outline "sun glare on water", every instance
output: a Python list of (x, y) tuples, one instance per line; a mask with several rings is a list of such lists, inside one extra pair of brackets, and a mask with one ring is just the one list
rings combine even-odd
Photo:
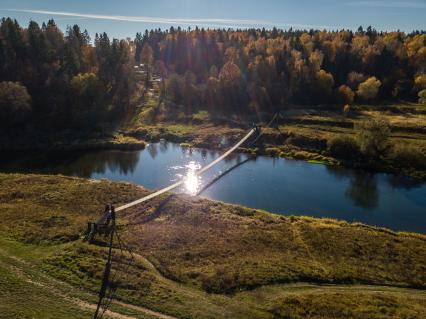
[(201, 167), (200, 164), (196, 163), (195, 161), (191, 161), (185, 166), (188, 170), (185, 177), (185, 181), (184, 185), (186, 190), (189, 194), (194, 195), (198, 192), (200, 185), (200, 178), (196, 173), (197, 170)]

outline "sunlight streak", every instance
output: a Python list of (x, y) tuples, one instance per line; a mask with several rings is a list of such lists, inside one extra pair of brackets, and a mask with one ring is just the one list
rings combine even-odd
[(195, 162), (196, 161), (191, 161), (185, 166), (188, 170), (185, 178), (185, 182), (184, 184), (186, 192), (187, 192), (191, 195), (196, 195), (200, 187), (200, 176), (197, 175), (196, 172), (201, 166), (200, 164)]

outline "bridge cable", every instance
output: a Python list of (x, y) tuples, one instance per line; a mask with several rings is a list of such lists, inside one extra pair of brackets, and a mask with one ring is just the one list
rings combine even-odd
[[(237, 143), (230, 149), (212, 162), (205, 166), (195, 171), (195, 175), (199, 175), (210, 169), (232, 153), (245, 142), (249, 139), (249, 137), (255, 133), (255, 132), (260, 132), (256, 138), (250, 145), (254, 144), (262, 135), (264, 131), (259, 131), (259, 128), (255, 126)], [(179, 181), (175, 183), (139, 199), (129, 203), (121, 206), (116, 209), (116, 212), (124, 210), (156, 197), (164, 193), (176, 188), (185, 183), (186, 179), (185, 177)], [(269, 127), (273, 123), (277, 117), (279, 113), (276, 113), (266, 126), (265, 128)]]
[[(248, 158), (242, 161), (227, 169), (215, 177), (209, 182), (200, 189), (195, 195), (199, 195), (202, 193), (220, 179), (231, 172), (232, 171), (240, 166), (253, 159), (252, 157), (248, 157)], [(273, 122), (277, 119), (277, 118), (279, 114), (282, 118), (282, 114), (276, 113), (273, 117), (267, 124), (264, 128), (261, 129), (258, 135), (253, 141), (248, 144), (249, 147), (255, 144), (260, 138), (263, 134), (265, 129), (271, 126)]]
[[(99, 299), (93, 319), (101, 319), (111, 303), (116, 293), (118, 286), (111, 289), (110, 281), (110, 275), (112, 264), (112, 251), (114, 234), (116, 235), (120, 250), (123, 254), (122, 245), (131, 255), (133, 263), (135, 260), (134, 256), (131, 250), (123, 244), (116, 229), (115, 218), (115, 213), (134, 206), (154, 198), (179, 186), (185, 183), (186, 179), (184, 178), (179, 181), (144, 197), (129, 203), (121, 206), (116, 209), (112, 206), (110, 206), (110, 211), (112, 223), (112, 227), (110, 236), (108, 256), (103, 275), (102, 284), (99, 293)], [(237, 143), (230, 149), (212, 162), (196, 171), (195, 174), (200, 175), (214, 166), (228, 156), (249, 139), (250, 136), (257, 132), (259, 133), (257, 137), (250, 145), (253, 145), (259, 139), (263, 132), (259, 132), (259, 128), (255, 126)], [(221, 177), (232, 170), (232, 168), (211, 182), (202, 191), (211, 185)], [(107, 288), (110, 287), (110, 294), (104, 304), (102, 304), (105, 299)], [(269, 127), (276, 118), (278, 114), (275, 114), (266, 127)], [(126, 264), (128, 270), (130, 267), (131, 263)], [(113, 282), (117, 274), (116, 271), (113, 278)], [(104, 310), (99, 314), (101, 307)], [(244, 164), (247, 160), (236, 166)]]
[[(185, 183), (186, 179), (185, 177), (179, 181), (162, 189), (159, 190), (144, 197), (119, 207), (115, 210), (116, 212), (121, 211), (139, 204), (146, 201), (154, 198), (164, 193), (176, 188)], [(251, 135), (252, 135), (259, 130), (257, 128), (253, 128), (237, 143), (230, 149), (218, 158), (204, 167), (201, 168), (195, 172), (196, 175), (200, 175), (221, 161), (228, 156), (244, 143)]]

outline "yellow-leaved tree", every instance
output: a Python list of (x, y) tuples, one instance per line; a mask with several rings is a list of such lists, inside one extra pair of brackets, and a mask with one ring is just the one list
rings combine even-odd
[(421, 104), (422, 104), (426, 105), (426, 74), (421, 74), (415, 78), (415, 84), (416, 86), (419, 90), (418, 94), (419, 100), (417, 101)]
[(367, 101), (375, 99), (377, 97), (379, 90), (381, 86), (381, 81), (376, 78), (377, 77), (369, 77), (369, 78), (363, 82), (359, 84), (357, 92), (357, 96), (363, 100)]

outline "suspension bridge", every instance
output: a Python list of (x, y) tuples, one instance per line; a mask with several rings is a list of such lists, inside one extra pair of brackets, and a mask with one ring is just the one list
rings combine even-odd
[[(182, 185), (187, 181), (185, 177), (179, 181), (154, 192), (141, 198), (115, 208), (111, 205), (107, 205), (103, 214), (96, 223), (89, 223), (88, 230), (85, 239), (91, 242), (97, 233), (102, 233), (109, 234), (108, 255), (103, 274), (101, 287), (99, 293), (99, 299), (96, 310), (92, 319), (101, 319), (109, 306), (116, 293), (117, 287), (111, 287), (110, 284), (111, 283), (110, 276), (112, 264), (113, 242), (115, 235), (118, 242), (118, 246), (121, 251), (126, 250), (133, 256), (131, 251), (121, 240), (115, 226), (116, 213), (133, 207), (147, 201), (151, 200), (160, 195), (170, 191)], [(229, 156), (245, 143), (252, 137), (255, 136), (249, 145), (252, 145), (257, 142), (263, 133), (258, 126), (254, 126), (233, 146), (219, 157), (207, 165), (195, 171), (195, 175), (200, 175), (206, 172)], [(199, 194), (214, 183), (219, 179), (237, 167), (249, 160), (246, 160), (227, 170), (215, 178), (201, 189), (196, 195)], [(276, 113), (265, 127), (269, 127), (279, 115)], [(108, 297), (107, 294), (108, 288), (110, 292)]]

